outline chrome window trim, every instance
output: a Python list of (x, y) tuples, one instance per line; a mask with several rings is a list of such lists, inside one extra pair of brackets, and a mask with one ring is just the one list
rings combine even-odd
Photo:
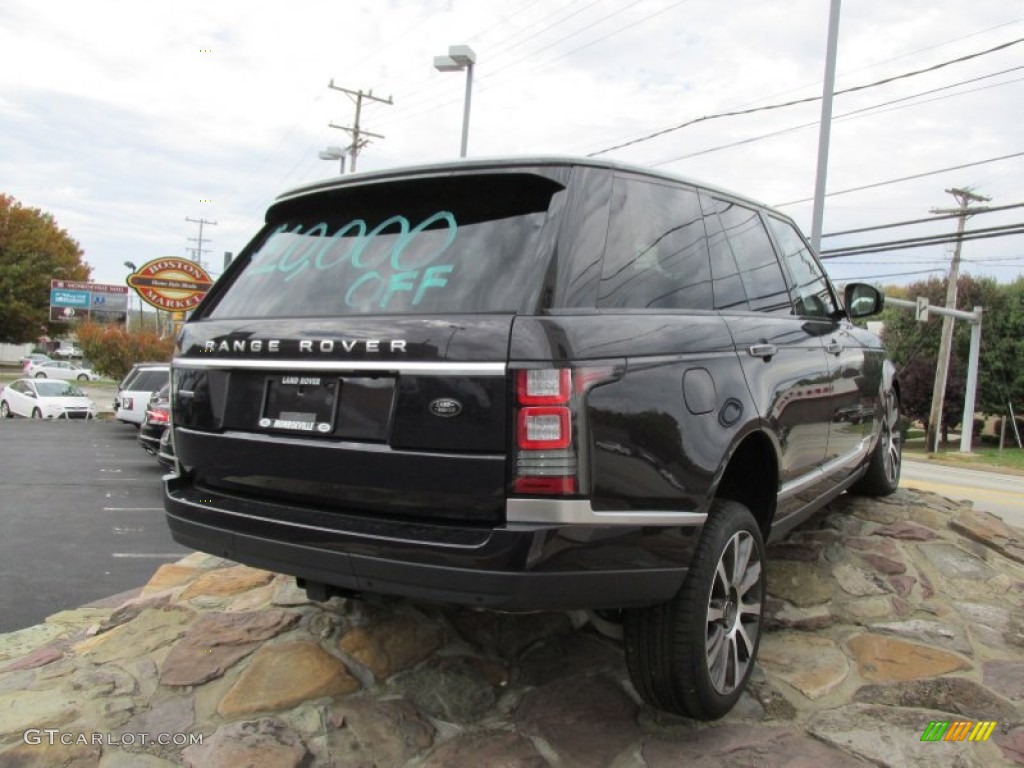
[(174, 358), (173, 365), (179, 368), (199, 368), (222, 369), (332, 371), (347, 372), (351, 371), (394, 372), (430, 375), (469, 376), (505, 376), (507, 363), (433, 362), (417, 362), (397, 360), (368, 361), (364, 360), (317, 360), (288, 358), (248, 359), (216, 358)]
[(703, 525), (707, 518), (707, 513), (681, 511), (595, 511), (588, 499), (557, 499), (515, 498), (506, 501), (506, 515), (508, 523), (547, 523), (607, 526), (641, 526), (652, 525), (672, 527), (677, 526), (693, 527)]

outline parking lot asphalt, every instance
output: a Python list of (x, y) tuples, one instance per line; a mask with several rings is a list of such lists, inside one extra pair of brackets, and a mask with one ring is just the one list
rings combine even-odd
[(0, 421), (0, 633), (39, 623), (50, 614), (141, 587), (159, 566), (179, 559), (190, 552), (173, 541), (163, 519), (161, 467), (137, 445), (135, 428), (113, 421), (65, 422), (13, 419)]

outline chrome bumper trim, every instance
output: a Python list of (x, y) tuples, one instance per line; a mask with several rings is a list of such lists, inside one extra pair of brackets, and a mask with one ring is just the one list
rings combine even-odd
[(264, 358), (258, 359), (211, 358), (179, 358), (173, 360), (173, 367), (188, 368), (305, 371), (333, 371), (346, 372), (353, 371), (392, 372), (431, 375), (464, 376), (504, 376), (507, 368), (506, 363), (434, 362), (419, 362), (396, 360), (336, 360)]
[(573, 524), (604, 526), (685, 526), (690, 527), (703, 525), (707, 518), (707, 513), (671, 511), (595, 511), (588, 499), (521, 499), (517, 498), (506, 501), (506, 517), (508, 523), (535, 523)]

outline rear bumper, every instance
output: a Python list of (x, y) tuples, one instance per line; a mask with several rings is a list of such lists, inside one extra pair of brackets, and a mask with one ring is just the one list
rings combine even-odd
[(317, 510), (196, 488), (187, 477), (166, 476), (165, 514), (174, 539), (181, 544), (245, 564), (352, 591), (398, 595), (410, 598), (511, 611), (560, 610), (583, 608), (613, 608), (651, 604), (670, 599), (682, 586), (701, 528), (598, 526), (527, 523), (511, 523), (498, 527), (474, 527), (462, 524), (428, 524)]

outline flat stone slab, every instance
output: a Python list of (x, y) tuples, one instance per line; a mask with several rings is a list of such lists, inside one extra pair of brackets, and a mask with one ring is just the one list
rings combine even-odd
[(825, 603), (832, 598), (834, 590), (833, 584), (816, 564), (799, 561), (784, 561), (767, 561), (767, 586), (769, 594), (784, 599), (798, 607), (804, 608)]
[(759, 649), (758, 660), (769, 676), (775, 676), (798, 690), (809, 699), (814, 700), (826, 695), (839, 686), (846, 678), (849, 672), (849, 663), (846, 656), (837, 644), (828, 638), (803, 633), (785, 632), (764, 634)]
[(315, 642), (298, 640), (271, 645), (266, 645), (257, 652), (239, 678), (220, 702), (216, 710), (223, 718), (232, 719), (250, 714), (288, 709), (308, 700), (350, 694), (359, 689), (360, 683), (351, 676), (342, 661), (329, 654)]
[(998, 693), (1010, 699), (1017, 700), (1024, 700), (1024, 661), (1010, 661), (996, 660), (984, 662), (982, 666), (984, 683)]
[(856, 663), (861, 677), (871, 682), (890, 682), (937, 676), (969, 667), (969, 663), (958, 656), (929, 646), (875, 634), (865, 633), (853, 637), (847, 644)]
[(339, 766), (366, 764), (367, 756), (373, 754), (373, 763), (378, 766), (403, 766), (413, 758), (429, 749), (434, 744), (435, 730), (410, 702), (399, 699), (379, 701), (372, 697), (362, 696), (343, 700), (331, 706), (327, 718), (327, 743), (325, 756)]
[(929, 561), (944, 577), (974, 581), (986, 581), (994, 577), (996, 573), (984, 560), (963, 550), (952, 544), (944, 542), (937, 542), (926, 546), (922, 546), (921, 550)]
[(399, 614), (368, 625), (354, 628), (344, 635), (339, 644), (339, 648), (371, 671), (378, 680), (386, 680), (398, 672), (408, 668), (425, 659), (444, 644), (447, 636), (441, 626), (422, 617), (406, 614)]
[(906, 621), (892, 622), (880, 622), (869, 624), (867, 628), (873, 632), (897, 636), (935, 646), (967, 655), (973, 654), (973, 650), (964, 630), (958, 626), (938, 621), (921, 619), (911, 619)]
[(725, 766), (756, 766), (762, 768), (866, 768), (872, 764), (803, 734), (782, 727), (761, 727), (745, 725), (723, 725), (696, 730), (684, 739), (672, 742), (650, 739), (644, 743), (641, 753), (646, 768), (721, 768)]
[(1017, 719), (1016, 709), (986, 687), (972, 680), (956, 677), (942, 677), (929, 679), (906, 681), (882, 685), (866, 685), (857, 690), (853, 698), (855, 702), (934, 710), (957, 715), (959, 719), (985, 719), (1005, 722)]
[(182, 757), (187, 768), (236, 768), (240, 766), (264, 766), (276, 768), (299, 768), (307, 761), (308, 751), (301, 739), (283, 720), (276, 718), (266, 718), (259, 720), (233, 723), (222, 726), (201, 745), (193, 745), (183, 750)]
[[(618, 687), (601, 677), (576, 677), (558, 681), (536, 689), (526, 695), (516, 713), (516, 721), (523, 733), (544, 739), (558, 756), (562, 764), (582, 768), (610, 765), (615, 758), (640, 738), (641, 732), (635, 721), (637, 709), (632, 700)], [(601, 727), (595, 728), (595, 723), (602, 723)]]
[(1018, 563), (1024, 564), (1024, 530), (1007, 525), (1002, 519), (990, 513), (973, 509), (961, 511), (955, 516), (950, 525), (952, 529), (998, 552), (1002, 555)]
[(246, 613), (211, 613), (202, 615), (189, 629), (187, 633), (171, 650), (162, 666), (160, 681), (163, 685), (180, 686), (197, 685), (220, 676), (234, 664), (254, 651), (260, 643), (279, 634), (298, 622), (300, 616), (280, 609)]
[(963, 742), (922, 742), (921, 737), (929, 722), (936, 720), (954, 720), (958, 718), (933, 710), (904, 708), (865, 704), (850, 704), (845, 706), (816, 713), (807, 724), (809, 733), (826, 744), (832, 745), (869, 762), (873, 765), (888, 768), (935, 768), (939, 766), (956, 766), (960, 768), (986, 768), (1000, 764), (998, 747), (991, 743)]

